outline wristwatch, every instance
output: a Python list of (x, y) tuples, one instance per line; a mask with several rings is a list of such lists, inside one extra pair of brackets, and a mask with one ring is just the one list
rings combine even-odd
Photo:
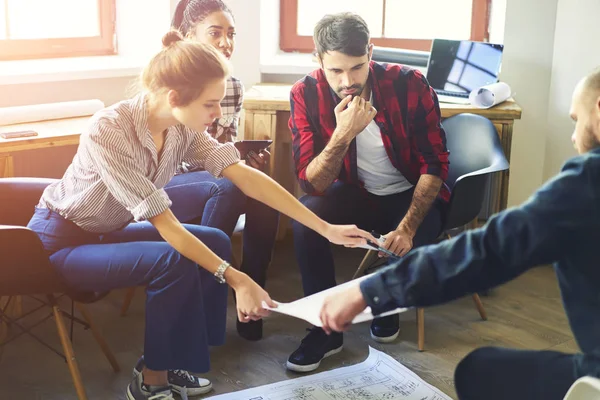
[(224, 276), (225, 271), (231, 266), (227, 261), (223, 261), (219, 266), (214, 274), (214, 275), (216, 279), (219, 283), (224, 284), (226, 283), (226, 280)]

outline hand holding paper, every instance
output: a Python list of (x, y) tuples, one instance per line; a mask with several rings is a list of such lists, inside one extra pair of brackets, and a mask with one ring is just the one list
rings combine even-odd
[[(263, 303), (263, 307), (272, 311), (288, 315), (305, 320), (315, 326), (325, 328), (321, 320), (322, 311), (326, 300), (333, 296), (341, 302), (335, 305), (335, 309), (340, 313), (344, 313), (344, 327), (350, 323), (354, 324), (372, 320), (374, 317), (371, 311), (370, 307), (359, 307), (356, 305), (350, 309), (345, 310), (340, 306), (344, 301), (348, 301), (348, 292), (351, 293), (356, 290), (360, 293), (359, 285), (361, 281), (369, 277), (365, 276), (298, 300), (290, 303), (277, 303), (278, 308), (272, 308)], [(404, 308), (398, 308), (382, 314), (377, 317), (381, 317), (403, 312), (407, 309)], [(338, 324), (342, 323), (341, 315), (335, 314), (335, 317)], [(329, 302), (330, 311), (328, 315), (333, 316), (333, 311), (334, 305)]]

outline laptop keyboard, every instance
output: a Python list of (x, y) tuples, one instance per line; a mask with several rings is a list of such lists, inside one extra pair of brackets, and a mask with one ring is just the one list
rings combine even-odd
[(437, 94), (449, 96), (464, 98), (469, 98), (469, 93), (450, 92), (450, 91), (434, 89)]

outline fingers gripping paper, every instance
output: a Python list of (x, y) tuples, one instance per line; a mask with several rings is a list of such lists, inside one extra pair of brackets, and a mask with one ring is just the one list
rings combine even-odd
[[(359, 285), (362, 280), (368, 278), (368, 276), (364, 276), (329, 289), (295, 301), (290, 303), (281, 303), (277, 302), (278, 308), (271, 308), (264, 304), (263, 307), (276, 312), (302, 319), (316, 326), (321, 327), (320, 313), (324, 300), (329, 296), (334, 295), (354, 285)], [(372, 320), (374, 317), (369, 306), (363, 312), (356, 316), (352, 322), (354, 324)], [(377, 316), (381, 317), (399, 313), (408, 310), (405, 308), (398, 308)]]

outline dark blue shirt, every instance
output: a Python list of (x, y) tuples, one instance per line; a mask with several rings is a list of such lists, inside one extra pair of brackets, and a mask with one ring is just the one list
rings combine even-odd
[(564, 305), (574, 335), (584, 354), (576, 356), (575, 372), (579, 375), (600, 375), (600, 259), (598, 255), (600, 248), (600, 148), (569, 160), (558, 175), (549, 181), (521, 206), (506, 210), (492, 217), (485, 227), (467, 232), (440, 244), (416, 249), (380, 272), (362, 282), (361, 289), (367, 303), (376, 315), (395, 306), (420, 307), (443, 303), (508, 282), (530, 269), (540, 265), (553, 264), (558, 278)]

